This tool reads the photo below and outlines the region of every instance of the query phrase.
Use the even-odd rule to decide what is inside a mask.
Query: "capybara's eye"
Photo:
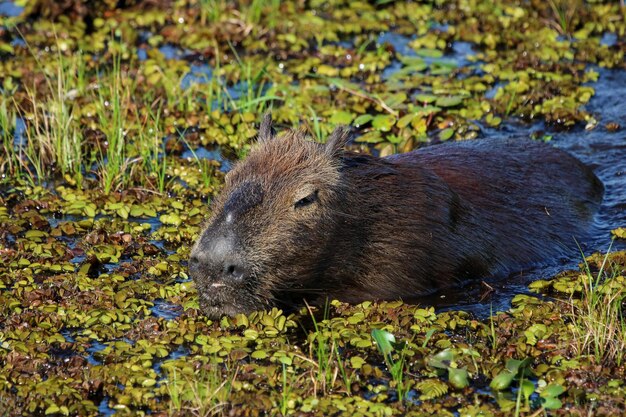
[[[297,209],[305,207],[310,205],[316,201],[317,201],[317,196],[318,192],[317,190],[305,197],[299,200],[294,203],[294,208]]]

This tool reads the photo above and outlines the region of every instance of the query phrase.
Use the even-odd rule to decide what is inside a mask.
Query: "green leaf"
[[[448,370],[448,377],[450,384],[454,387],[458,389],[462,389],[469,386],[469,376],[466,368],[460,369],[449,367]]]
[[[358,356],[354,356],[350,358],[350,364],[351,368],[356,369],[360,369],[366,362],[362,357]]]
[[[129,210],[128,206],[125,206],[118,208],[116,211],[117,214],[124,219],[128,219],[130,210]]]
[[[59,413],[60,412],[60,408],[56,405],[52,404],[54,405],[50,405],[45,411],[45,413],[46,415]]]
[[[340,125],[338,124],[348,125],[351,123],[354,117],[354,114],[350,112],[340,110],[333,113],[334,114],[330,117],[329,122],[334,125]]]
[[[437,379],[429,379],[417,383],[415,386],[416,389],[421,392],[420,400],[427,400],[436,398],[442,396],[448,392],[448,385],[441,381]]]
[[[416,114],[412,113],[410,113],[405,115],[399,119],[396,125],[400,128],[404,128],[409,125],[416,116]]]
[[[382,114],[375,116],[372,122],[372,126],[376,129],[385,132],[389,131],[393,126],[395,124],[396,120],[395,116],[386,114]]]
[[[95,207],[91,205],[86,205],[83,209],[84,214],[88,217],[95,217],[96,213]]]
[[[385,357],[392,353],[394,349],[393,345],[396,341],[394,335],[384,330],[378,329],[374,329],[371,333],[372,337],[376,343],[380,351]]]
[[[453,361],[455,357],[454,351],[450,349],[445,349],[435,355],[428,358],[427,360],[427,364],[432,367],[442,369],[446,369],[449,367],[449,363]]]
[[[165,214],[160,216],[159,219],[162,223],[170,225],[179,226],[182,224],[182,219],[177,214],[173,213],[171,214]]]
[[[436,106],[426,105],[426,106],[419,108],[418,107],[415,111],[416,115],[423,116],[428,116],[432,114],[437,113],[441,111],[441,108]]]
[[[256,350],[258,351],[254,351],[251,355],[252,358],[257,359],[264,359],[268,357],[268,353],[266,351],[262,350]]]
[[[543,407],[546,409],[554,410],[559,409],[562,407],[562,402],[557,398],[551,397],[547,397],[549,398],[544,398],[542,399]]]
[[[528,344],[535,345],[539,339],[543,338],[548,331],[547,327],[543,324],[534,324],[527,329],[524,333]]]
[[[446,141],[453,137],[454,133],[455,133],[455,129],[451,128],[447,128],[442,130],[441,130],[438,135],[439,139],[442,141]]]
[[[368,114],[364,114],[360,116],[359,116],[354,120],[354,124],[356,127],[360,127],[362,125],[366,124],[371,121],[374,117],[372,115]]]
[[[505,389],[509,387],[515,377],[516,373],[512,373],[506,370],[505,370],[499,374],[491,380],[490,386],[493,390],[500,391]]]
[[[141,384],[143,387],[151,387],[155,385],[156,384],[156,380],[152,378],[148,378],[144,380],[143,381]]]
[[[43,231],[37,230],[29,230],[25,233],[25,237],[28,239],[40,238],[44,237],[48,235],[48,233]]]
[[[142,207],[137,205],[133,205],[130,210],[130,216],[135,217],[139,217],[143,215],[144,213],[144,211]]]
[[[528,401],[529,397],[532,395],[535,390],[535,384],[532,382],[528,380],[524,380],[521,385],[520,389],[522,390],[522,393],[526,401]]]
[[[611,233],[615,236],[622,239],[626,239],[626,228],[624,227],[619,227],[619,228],[612,230]]]
[[[521,368],[525,368],[526,367],[531,363],[531,358],[527,358],[523,360],[510,359],[508,360],[507,361],[505,366],[507,370],[508,370],[516,375],[519,371]]]
[[[562,394],[566,391],[564,387],[560,385],[556,384],[550,384],[541,392],[540,396],[545,398],[550,397],[557,397]]]
[[[416,54],[420,56],[432,58],[439,58],[443,56],[443,52],[441,50],[429,48],[420,48],[415,50]]]
[[[435,105],[441,107],[453,107],[458,105],[462,103],[464,97],[460,96],[448,96],[446,97],[440,97],[436,99]]]
[[[426,94],[419,94],[415,96],[415,98],[418,102],[430,104],[436,101],[438,97],[434,95]]]

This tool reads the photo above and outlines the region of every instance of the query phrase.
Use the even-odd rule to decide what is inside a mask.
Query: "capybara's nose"
[[[224,280],[229,280],[240,281],[245,275],[245,271],[244,267],[233,260],[228,260],[224,265],[222,272],[222,276],[224,277]]]
[[[234,239],[227,237],[219,237],[208,240],[203,239],[202,244],[197,247],[192,251],[189,262],[189,268],[191,276],[195,279],[199,279],[208,283],[212,286],[218,286],[222,283],[234,283],[242,281],[246,275],[246,270],[244,262],[237,255],[235,249]]]

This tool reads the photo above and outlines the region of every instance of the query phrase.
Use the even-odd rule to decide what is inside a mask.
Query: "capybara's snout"
[[[209,228],[202,235],[198,243],[192,251],[189,262],[189,268],[191,276],[194,280],[201,282],[206,286],[215,288],[226,285],[235,285],[240,283],[248,277],[249,273],[248,269],[239,249],[240,245],[236,236],[232,231],[228,230],[225,231],[221,230],[217,231]]]

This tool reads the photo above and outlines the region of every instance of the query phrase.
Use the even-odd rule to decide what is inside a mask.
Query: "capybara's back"
[[[576,239],[584,239],[602,198],[603,187],[590,169],[568,154],[545,144],[524,139],[480,140],[440,145],[386,158],[357,154],[343,150],[348,131],[337,129],[324,146],[307,140],[303,133],[291,131],[274,138],[267,118],[262,126],[259,145],[228,174],[224,190],[213,204],[212,216],[192,252],[189,269],[198,287],[201,305],[208,315],[233,314],[278,304],[299,304],[304,298],[313,303],[333,298],[354,302],[370,299],[395,299],[416,297],[466,280],[505,274],[551,259],[576,253]]]
[[[577,251],[577,242],[583,241],[589,232],[590,224],[602,201],[603,186],[591,169],[569,154],[544,143],[521,138],[471,141],[426,148],[413,153],[417,163],[429,167],[463,200],[474,209],[481,222],[472,226],[482,228],[484,236],[493,235],[487,241],[484,253],[498,253],[500,258],[490,269],[490,274],[513,271],[545,259],[561,256],[568,256]],[[394,158],[401,160],[401,155]]]

